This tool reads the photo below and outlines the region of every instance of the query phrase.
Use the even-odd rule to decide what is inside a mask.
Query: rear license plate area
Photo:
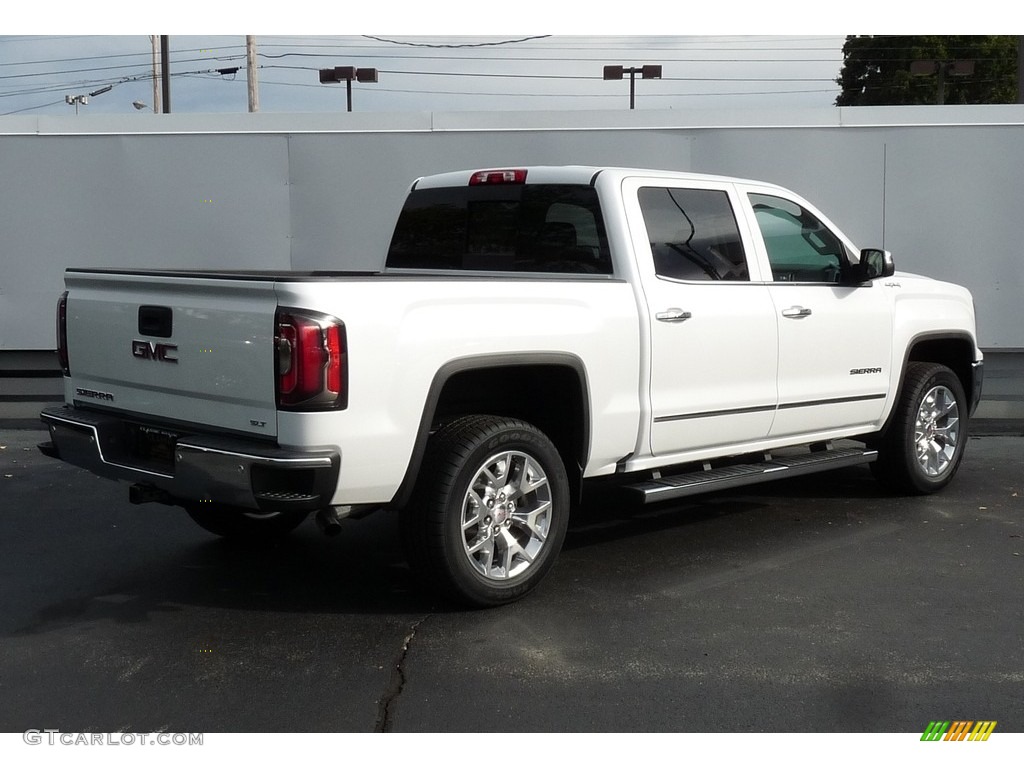
[[[165,470],[173,470],[174,466],[175,446],[180,435],[167,429],[132,423],[125,423],[125,446],[126,452],[137,465]]]

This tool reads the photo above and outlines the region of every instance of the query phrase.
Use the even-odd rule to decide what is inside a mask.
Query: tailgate
[[[276,436],[274,324],[277,301],[272,278],[219,277],[211,275],[155,275],[68,270],[66,274],[68,351],[71,376],[69,393],[76,405],[116,410],[142,419],[202,425],[262,436]]]

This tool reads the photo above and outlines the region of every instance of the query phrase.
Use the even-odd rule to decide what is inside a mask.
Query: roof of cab
[[[757,181],[732,177],[678,171],[635,168],[570,165],[562,166],[503,165],[455,171],[425,176],[416,180],[413,185],[415,189],[468,186],[471,176],[482,171],[490,171],[519,169],[526,170],[526,183],[592,184],[599,174],[607,174],[620,178],[635,176],[663,178],[685,181],[704,181],[749,183],[764,186],[776,186]]]

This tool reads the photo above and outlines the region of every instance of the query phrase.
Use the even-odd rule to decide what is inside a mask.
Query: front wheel
[[[900,397],[895,407],[891,424],[878,444],[879,457],[872,467],[876,476],[884,485],[900,492],[927,494],[940,490],[952,480],[960,465],[967,440],[967,405],[962,383],[947,366],[923,362],[912,362],[908,366]]]
[[[200,502],[191,502],[184,505],[186,511],[193,521],[205,530],[216,535],[231,539],[262,541],[278,538],[287,535],[308,516],[308,512],[294,511],[265,512],[238,507]]]
[[[432,434],[413,500],[402,513],[402,537],[409,563],[438,589],[458,601],[477,607],[495,606],[515,601],[534,589],[553,565],[565,537],[569,512],[569,487],[564,465],[556,448],[538,428],[516,419],[488,416],[467,416],[456,420]]]

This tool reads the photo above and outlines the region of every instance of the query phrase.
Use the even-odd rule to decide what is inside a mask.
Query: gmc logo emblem
[[[142,340],[132,340],[132,355],[137,358],[148,360],[153,360],[172,363],[178,363],[178,358],[172,354],[177,352],[177,345],[172,344],[158,343]]]

